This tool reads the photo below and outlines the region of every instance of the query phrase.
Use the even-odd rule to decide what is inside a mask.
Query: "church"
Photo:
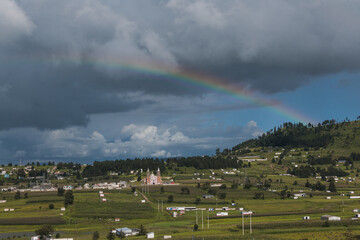
[[[144,184],[147,185],[160,185],[162,184],[161,173],[160,175],[160,170],[158,167],[157,173],[156,177],[152,172],[150,175],[150,171],[148,168],[147,172],[147,176],[148,177],[144,178]]]

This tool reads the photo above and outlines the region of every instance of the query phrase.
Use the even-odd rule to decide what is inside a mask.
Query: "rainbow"
[[[317,122],[293,109],[291,109],[281,102],[272,100],[272,101],[259,97],[253,92],[238,84],[230,84],[222,79],[188,70],[186,69],[179,69],[173,66],[155,63],[156,62],[142,62],[138,60],[130,61],[132,60],[106,60],[106,61],[89,58],[83,59],[78,61],[65,56],[59,58],[59,62],[74,64],[78,64],[82,63],[91,65],[95,65],[108,68],[121,69],[137,73],[147,74],[153,76],[163,78],[170,81],[175,81],[197,86],[228,95],[245,101],[260,107],[264,107],[286,118],[286,121],[299,122],[306,124],[309,123],[314,123]],[[39,57],[46,62],[49,62],[49,57]]]
[[[97,61],[90,61],[89,63],[97,64],[101,66],[116,68],[122,68],[129,71],[161,77],[170,81],[175,81],[182,82],[208,89],[217,92],[232,96],[261,107],[265,107],[293,122],[300,122],[305,124],[317,122],[310,118],[288,107],[283,103],[274,100],[270,101],[257,96],[255,93],[240,85],[228,83],[222,79],[184,69],[178,69],[175,67],[151,63],[147,63],[136,61],[131,62],[127,61],[111,61],[107,62]]]

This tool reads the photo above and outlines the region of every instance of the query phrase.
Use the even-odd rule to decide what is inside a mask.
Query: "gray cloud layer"
[[[129,156],[142,155],[164,156],[182,154],[169,139],[181,133],[186,142],[175,142],[188,152],[197,153],[194,149],[208,149],[215,146],[223,146],[244,138],[235,137],[240,134],[245,138],[255,136],[261,132],[257,127],[243,126],[202,128],[201,124],[194,124],[193,119],[206,112],[255,107],[246,103],[234,104],[224,104],[208,90],[172,80],[166,77],[131,70],[115,63],[122,62],[134,62],[138,64],[157,64],[179,70],[188,69],[220,78],[231,84],[239,84],[264,94],[293,90],[319,77],[342,72],[358,72],[360,68],[360,33],[357,26],[360,21],[360,2],[353,0],[339,1],[335,0],[275,1],[259,0],[247,1],[243,0],[213,1],[209,0],[117,1],[88,0],[84,1],[56,0],[52,1],[34,0],[2,0],[0,7],[0,155],[10,159],[27,155],[33,159],[54,156],[65,158],[58,153],[67,149],[76,156],[82,156],[74,150],[82,150],[87,157],[103,155],[127,151]],[[146,129],[153,133],[154,139],[161,140],[141,151],[131,148],[130,144],[146,144],[133,136],[142,134]],[[132,134],[125,135],[120,130],[132,124],[137,127]],[[103,122],[112,122],[104,133],[96,128],[103,128]],[[118,114],[119,125],[110,120],[112,114]],[[113,132],[118,133],[120,137],[113,136]],[[184,124],[175,118],[184,119]],[[89,129],[80,130],[90,125]],[[98,127],[90,122],[95,121]]]
[[[196,1],[180,0],[158,1],[42,1],[3,0],[0,9],[0,99],[1,129],[18,127],[59,128],[76,125],[86,125],[89,115],[107,112],[121,112],[140,107],[145,103],[129,97],[129,92],[143,92],[147,94],[189,96],[205,93],[203,89],[189,88],[182,84],[156,77],[129,71],[123,68],[101,63],[126,60],[164,63],[177,68],[189,68],[217,76],[232,82],[240,83],[258,91],[274,92],[294,89],[309,81],[312,77],[345,71],[358,71],[360,66],[360,34],[356,23],[360,22],[360,3],[356,1],[225,1]],[[88,58],[99,62],[85,63]]]

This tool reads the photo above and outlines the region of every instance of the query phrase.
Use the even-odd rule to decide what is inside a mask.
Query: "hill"
[[[267,132],[255,139],[251,139],[237,145],[232,148],[232,152],[235,153],[240,151],[247,152],[244,150],[251,148],[277,147],[288,148],[302,148],[306,151],[312,150],[315,151],[320,149],[327,150],[336,155],[349,156],[354,152],[358,152],[360,145],[360,121],[345,121],[337,123],[335,120],[327,120],[317,125],[313,125],[311,124],[305,125],[301,123],[297,124],[290,123],[286,123]]]

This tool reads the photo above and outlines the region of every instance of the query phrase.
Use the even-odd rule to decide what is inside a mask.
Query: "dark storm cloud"
[[[86,125],[91,114],[129,111],[155,102],[143,101],[133,92],[140,92],[150,95],[171,95],[191,97],[197,94],[204,94],[205,90],[186,86],[167,79],[134,72],[107,63],[126,60],[163,63],[179,69],[188,68],[222,78],[230,82],[241,83],[255,90],[270,93],[295,89],[319,76],[346,71],[358,71],[360,67],[360,33],[358,29],[360,3],[356,1],[264,1],[194,1],[180,0],[158,1],[45,1],[15,1],[3,0],[0,9],[0,101],[0,129],[31,127],[56,129],[76,125]],[[89,63],[89,59],[96,60]]]

